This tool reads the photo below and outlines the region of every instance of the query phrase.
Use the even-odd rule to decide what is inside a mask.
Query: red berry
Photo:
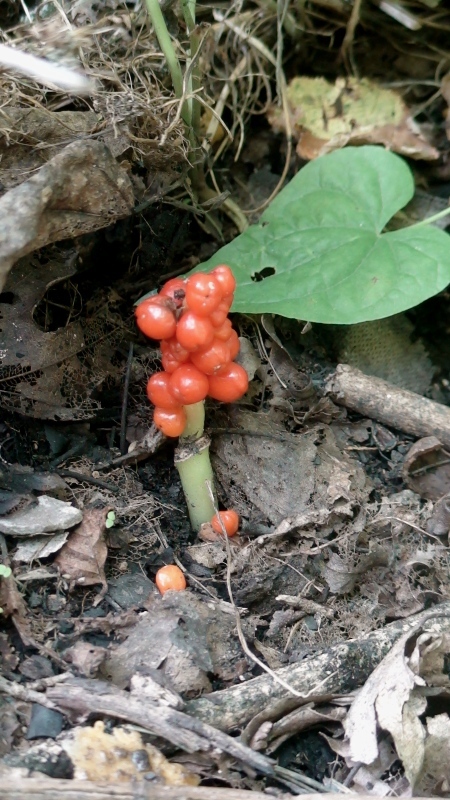
[[[183,406],[172,410],[155,407],[154,412],[153,419],[155,426],[163,432],[167,437],[177,437],[182,434],[186,425],[186,414]]]
[[[240,344],[239,337],[236,331],[233,329],[230,334],[230,336],[226,343],[230,350],[230,354],[232,362],[236,358],[240,350]]]
[[[175,591],[182,591],[186,589],[186,580],[182,571],[175,565],[168,565],[159,569],[155,577],[155,583],[161,594],[164,594],[165,592],[170,590]]]
[[[175,335],[176,327],[176,321],[169,298],[162,298],[157,295],[148,298],[138,305],[135,312],[137,324],[141,331],[148,337],[154,339],[168,339]]]
[[[182,315],[177,324],[176,329],[176,337],[181,346],[188,351],[194,351],[200,348],[208,346],[212,341],[214,337],[214,328],[209,318],[198,316],[191,311],[187,311]]]
[[[224,342],[219,339],[215,338],[211,344],[206,348],[202,348],[191,355],[191,361],[199,370],[207,375],[212,375],[231,361],[230,348],[228,342]]]
[[[181,346],[175,337],[170,339],[161,341],[161,355],[162,353],[161,361],[165,372],[172,373],[179,366],[189,360],[191,354]]]
[[[171,391],[169,385],[170,375],[165,372],[158,372],[151,376],[147,384],[147,395],[149,399],[154,405],[164,409],[174,410],[179,408],[181,404],[176,400]]]
[[[214,333],[215,337],[223,341],[227,341],[229,339],[232,329],[232,324],[230,318],[226,317],[223,323],[220,327],[215,328]]]
[[[192,364],[188,363],[180,366],[170,375],[170,388],[172,393],[180,404],[185,405],[190,405],[204,400],[208,393],[209,388],[209,384],[207,376]]]
[[[211,275],[201,273],[197,273],[189,278],[186,284],[185,294],[186,304],[189,309],[199,316],[205,317],[212,313],[218,306],[222,299],[223,293],[221,286],[217,280]]]
[[[233,296],[228,295],[222,299],[215,311],[212,312],[209,317],[214,327],[221,327],[227,318],[230,309],[233,301]]]
[[[222,289],[223,295],[229,295],[234,293],[236,286],[236,280],[230,267],[226,265],[219,265],[212,270],[211,274],[220,285]]]
[[[230,538],[237,533],[239,526],[239,516],[235,510],[227,510],[225,511],[221,511],[214,515],[211,521],[212,528],[217,533],[223,533],[223,528]]]
[[[166,282],[160,291],[160,296],[168,297],[173,301],[176,308],[179,308],[183,305],[185,297],[185,293],[186,281],[179,277],[173,278]]]
[[[223,402],[230,403],[235,401],[244,395],[248,387],[248,377],[244,368],[238,364],[232,362],[227,366],[223,367],[218,374],[210,376],[209,381],[209,396],[215,399]]]
[[[188,361],[190,357],[190,353],[181,345],[175,337],[171,338],[172,339],[165,340],[161,342],[161,351],[162,355],[170,355],[174,358],[181,363]]]

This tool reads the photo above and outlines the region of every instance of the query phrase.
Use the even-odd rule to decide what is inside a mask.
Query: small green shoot
[[[106,529],[110,529],[111,528],[115,525],[116,517],[115,512],[113,511],[109,511],[106,518],[105,525]]]
[[[271,313],[317,323],[350,324],[387,317],[413,307],[442,290],[450,283],[450,240],[447,233],[426,223],[435,221],[437,216],[403,229],[383,233],[384,228],[394,215],[412,199],[414,192],[413,176],[405,161],[380,146],[347,147],[322,157],[304,166],[275,199],[257,222],[221,249],[208,261],[198,266],[195,270],[208,271],[221,262],[229,264],[238,282],[232,311],[250,313]]]
[[[11,568],[2,564],[0,564],[0,577],[7,578],[11,577],[12,572]]]
[[[0,579],[1,577],[5,578],[9,578],[11,576],[12,572],[11,568],[8,566],[1,564],[0,565]],[[2,614],[4,609],[0,607],[0,614]]]

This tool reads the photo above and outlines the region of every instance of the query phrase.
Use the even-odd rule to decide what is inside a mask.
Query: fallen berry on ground
[[[186,587],[186,579],[181,569],[175,565],[166,565],[158,570],[155,577],[155,582],[157,587],[161,594],[163,594],[169,590],[176,591],[183,591]]]

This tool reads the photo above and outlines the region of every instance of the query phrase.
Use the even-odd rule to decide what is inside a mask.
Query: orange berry
[[[229,339],[226,342],[230,350],[230,355],[232,362],[236,358],[240,350],[240,344],[239,337],[236,331],[232,328]]]
[[[177,401],[182,405],[190,405],[204,400],[208,393],[209,389],[209,384],[207,376],[192,364],[188,363],[180,366],[171,374],[169,383],[171,392]]]
[[[169,298],[162,298],[157,295],[148,298],[138,305],[135,312],[137,325],[144,335],[153,339],[168,339],[175,335],[176,327],[176,321]]]
[[[228,343],[215,338],[211,344],[207,347],[197,351],[191,355],[191,361],[199,370],[207,375],[214,375],[219,369],[227,364],[232,360],[230,352],[230,347]]]
[[[158,372],[151,376],[147,384],[147,394],[148,398],[154,405],[163,409],[173,410],[179,408],[181,404],[176,399],[172,393],[169,386],[170,375],[165,372]]]
[[[232,330],[232,324],[230,319],[226,316],[224,321],[220,327],[215,328],[214,332],[214,336],[219,339],[226,342],[229,338]]]
[[[187,311],[182,315],[177,324],[176,329],[176,337],[181,346],[190,352],[209,345],[212,341],[214,337],[214,329],[210,320],[206,317],[202,317],[195,314],[191,311]]]
[[[214,327],[221,327],[226,320],[233,301],[233,295],[228,295],[223,298],[216,309],[210,314],[209,318]]]
[[[220,285],[222,289],[223,295],[229,295],[234,293],[236,286],[236,280],[230,267],[226,265],[219,265],[212,270],[211,274]]]
[[[185,291],[185,298],[187,307],[196,314],[201,317],[209,316],[218,306],[222,299],[223,293],[221,286],[217,280],[211,275],[203,273],[198,273],[191,276],[187,281]]]
[[[169,590],[176,591],[182,591],[186,589],[186,579],[181,569],[175,565],[166,565],[158,570],[155,577],[155,582],[157,587],[161,594],[163,594]]]
[[[160,296],[168,297],[173,301],[176,308],[180,308],[183,304],[185,299],[185,293],[186,281],[179,277],[173,278],[166,282],[160,291]]]
[[[154,424],[159,429],[168,437],[179,437],[183,432],[187,423],[186,414],[184,407],[180,406],[175,409],[167,409],[155,407],[153,417]]]
[[[248,377],[244,368],[238,364],[232,362],[220,370],[220,374],[210,376],[209,381],[209,396],[215,399],[223,402],[230,403],[235,401],[244,395],[248,387]]]
[[[214,515],[211,521],[212,528],[217,533],[223,533],[223,527],[229,538],[233,536],[237,533],[239,526],[239,516],[235,510],[227,510],[225,511],[221,511]]]
[[[171,353],[169,353],[161,356],[161,361],[164,371],[168,373],[172,373],[180,366],[182,362],[176,360]]]

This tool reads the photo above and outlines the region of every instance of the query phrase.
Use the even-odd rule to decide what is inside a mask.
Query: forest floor
[[[159,363],[159,352],[135,328],[133,306],[140,297],[205,261],[237,235],[236,218],[255,223],[272,197],[312,158],[346,145],[379,144],[409,159],[417,190],[405,216],[417,220],[446,208],[450,183],[448,116],[448,10],[429,4],[402,7],[320,2],[301,4],[258,2],[196,5],[202,39],[203,129],[214,133],[203,141],[206,180],[218,196],[201,202],[192,190],[187,139],[157,43],[140,4],[103,0],[32,7],[22,21],[5,3],[0,8],[3,41],[45,57],[81,57],[84,73],[97,82],[94,92],[78,98],[22,76],[1,72],[0,171],[3,211],[0,391],[0,541],[3,565],[0,580],[0,797],[54,796],[159,797],[160,787],[173,786],[164,797],[232,800],[322,792],[407,796],[449,795],[450,509],[448,502],[450,426],[427,424],[449,406],[449,296],[446,290],[406,314],[352,326],[321,325],[275,315],[231,315],[241,342],[241,360],[251,376],[249,392],[235,405],[207,404],[207,427],[220,507],[234,507],[242,519],[237,537],[207,542],[191,530],[172,445],[153,426],[144,385]],[[160,595],[154,581],[159,567],[174,563],[186,574],[187,590]],[[171,35],[183,43],[183,27],[174,5],[166,10]],[[227,197],[241,210],[238,218],[227,212]],[[289,110],[280,111],[280,85]]]

